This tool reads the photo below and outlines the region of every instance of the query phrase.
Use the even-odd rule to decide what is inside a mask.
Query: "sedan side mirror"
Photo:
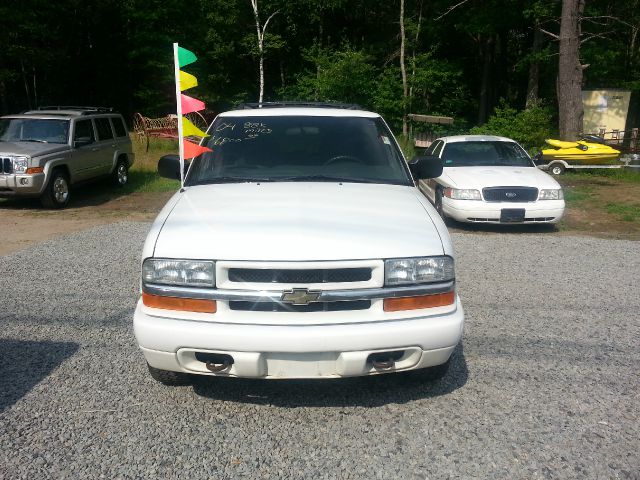
[[[441,176],[443,171],[443,165],[441,159],[435,156],[419,156],[413,158],[409,163],[409,167],[413,176],[417,179],[435,178]]]
[[[173,154],[169,154],[161,157],[158,162],[158,174],[162,177],[176,180],[180,180],[181,176],[180,173],[180,159],[179,155]],[[188,169],[190,162],[185,160],[184,168],[185,174]]]

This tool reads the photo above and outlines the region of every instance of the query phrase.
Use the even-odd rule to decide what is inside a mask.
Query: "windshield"
[[[388,129],[380,118],[308,116],[219,117],[207,131],[211,135],[204,144],[213,150],[195,159],[186,179],[186,185],[214,183],[260,181],[295,181],[379,183],[410,185],[411,181],[406,165]]]
[[[442,158],[444,167],[488,166],[534,167],[533,163],[525,151],[516,142],[494,141],[465,141],[459,142],[447,143],[443,151]]]
[[[7,142],[34,142],[45,143],[66,144],[68,141],[69,125],[69,120],[49,119],[4,118],[0,120],[0,141]]]

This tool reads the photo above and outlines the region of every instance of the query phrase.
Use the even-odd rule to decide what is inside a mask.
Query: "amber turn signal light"
[[[385,312],[390,312],[438,307],[443,306],[450,305],[455,302],[455,292],[446,292],[448,293],[410,297],[390,298],[384,299],[383,308]]]
[[[161,296],[144,293],[142,295],[143,304],[149,307],[169,310],[173,310],[208,313],[216,313],[217,309],[215,300],[182,298],[166,296]]]
[[[26,169],[26,174],[30,174],[43,173],[44,169],[44,167],[31,167]]]

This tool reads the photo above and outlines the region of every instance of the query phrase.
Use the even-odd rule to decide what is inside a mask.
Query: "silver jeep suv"
[[[122,186],[128,182],[128,170],[134,161],[132,146],[123,117],[110,109],[91,107],[44,107],[38,110],[0,117],[0,197],[39,197],[44,206],[50,208],[63,208],[68,204],[72,185],[102,177],[110,177],[115,185]]]

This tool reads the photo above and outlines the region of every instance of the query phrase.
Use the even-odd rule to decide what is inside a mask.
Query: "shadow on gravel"
[[[78,344],[68,342],[28,341],[0,339],[0,412],[11,406],[24,396],[37,384],[45,378],[57,367],[68,358],[72,356],[79,348]]]
[[[493,224],[471,223],[464,223],[455,221],[451,219],[446,219],[446,225],[451,232],[468,233],[486,233],[491,234],[495,233],[514,234],[551,234],[559,232],[556,224]]]
[[[456,349],[447,375],[439,381],[429,381],[423,371],[418,371],[353,378],[317,380],[258,380],[212,377],[197,377],[194,381],[194,392],[200,396],[216,400],[294,408],[299,407],[341,407],[348,406],[377,407],[389,404],[405,403],[416,400],[444,395],[452,392],[465,385],[468,378],[468,370],[462,347],[460,343]]]

